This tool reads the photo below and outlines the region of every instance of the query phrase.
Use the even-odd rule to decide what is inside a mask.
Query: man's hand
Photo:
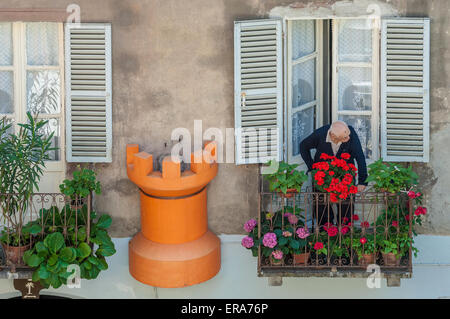
[[[358,193],[361,192],[363,192],[365,190],[366,186],[364,185],[358,185],[357,188]]]

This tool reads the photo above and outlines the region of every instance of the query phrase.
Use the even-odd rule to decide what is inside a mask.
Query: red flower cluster
[[[424,207],[417,207],[417,209],[415,211],[415,215],[417,216],[421,215],[425,215],[427,211],[428,210]]]
[[[407,193],[410,198],[413,199],[414,199],[421,196],[422,194],[419,192],[415,193],[414,191],[410,191]]]
[[[330,195],[330,200],[337,203],[339,199],[344,200],[351,194],[357,194],[357,188],[354,184],[355,176],[357,169],[352,163],[345,162],[351,157],[349,153],[342,153],[339,159],[335,156],[331,156],[325,153],[322,153],[319,158],[326,161],[314,163],[312,167],[315,171],[314,175],[315,185],[319,190],[328,192]]]
[[[323,248],[324,247],[323,243],[319,242],[316,242],[314,246],[315,251],[316,250],[319,250]]]

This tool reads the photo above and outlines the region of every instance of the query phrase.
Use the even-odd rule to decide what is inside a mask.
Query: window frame
[[[338,120],[338,114],[352,115],[354,114],[365,115],[365,113],[371,116],[372,154],[372,158],[366,158],[367,165],[379,159],[381,146],[380,137],[380,85],[379,81],[380,77],[380,45],[381,37],[380,32],[381,18],[374,16],[362,17],[326,17],[322,18],[314,17],[293,17],[285,18],[284,48],[285,52],[284,56],[285,60],[284,66],[285,74],[285,105],[284,128],[285,137],[284,142],[285,147],[284,154],[284,159],[290,164],[295,163],[300,164],[298,169],[305,169],[305,164],[302,159],[299,161],[293,161],[292,152],[291,119],[292,121],[292,64],[291,60],[292,52],[292,21],[299,20],[315,20],[316,24],[316,52],[318,46],[320,46],[318,62],[316,68],[317,76],[316,75],[317,95],[316,101],[320,99],[319,105],[316,110],[316,128],[323,126],[324,103],[323,98],[324,87],[323,84],[324,75],[323,62],[323,20],[329,20],[331,24],[332,41],[329,54],[331,57],[330,61],[331,91],[330,103],[331,115],[331,122]],[[366,65],[368,68],[369,63],[372,70],[372,109],[369,111],[338,111],[338,95],[337,90],[338,86],[337,75],[337,70],[338,66],[353,66]],[[370,63],[348,62],[337,63],[337,21],[347,19],[372,20],[372,60]],[[319,66],[321,70],[317,70]]]
[[[4,116],[14,121],[14,131],[17,132],[20,128],[19,123],[24,123],[28,120],[26,116],[27,110],[27,71],[51,70],[55,70],[59,71],[60,77],[60,112],[56,114],[39,114],[38,119],[55,119],[59,120],[60,139],[60,156],[59,160],[51,161],[46,161],[45,172],[58,172],[65,171],[65,130],[64,111],[65,107],[64,92],[65,85],[64,76],[64,52],[63,29],[63,23],[59,22],[53,22],[58,24],[58,65],[34,66],[27,64],[26,47],[26,24],[34,22],[24,22],[19,21],[15,22],[11,22],[11,34],[13,58],[13,62],[12,66],[0,66],[0,71],[13,71],[13,101],[14,112],[11,114],[1,114],[2,118]]]
[[[357,17],[353,18],[340,18],[330,19],[332,24],[332,46],[331,50],[332,56],[331,68],[332,90],[331,108],[332,114],[331,122],[338,120],[340,114],[345,115],[371,115],[372,158],[366,158],[366,162],[369,164],[375,161],[379,158],[381,144],[379,139],[380,117],[380,109],[379,105],[380,97],[380,85],[379,80],[380,68],[379,64],[380,56],[380,19],[377,17]],[[371,97],[372,103],[370,111],[364,111],[338,110],[338,67],[364,67],[371,68],[372,93]],[[372,57],[371,62],[338,62],[338,39],[339,21],[350,19],[357,20],[372,20]]]
[[[316,97],[314,101],[309,102],[299,107],[295,112],[299,112],[309,108],[314,107],[316,116],[315,127],[316,129],[323,124],[323,87],[322,83],[323,79],[323,25],[322,23],[323,19],[312,19],[295,18],[291,19],[287,19],[286,24],[287,29],[286,50],[286,120],[285,126],[286,128],[286,139],[285,143],[286,147],[285,157],[290,164],[294,163],[298,164],[302,168],[306,168],[303,160],[300,154],[296,156],[292,156],[292,116],[293,112],[292,99],[292,83],[293,67],[297,64],[307,61],[311,59],[316,59],[315,80]],[[292,26],[293,22],[298,20],[305,20],[309,21],[313,20],[315,24],[315,51],[312,53],[296,59],[295,64],[292,60]]]

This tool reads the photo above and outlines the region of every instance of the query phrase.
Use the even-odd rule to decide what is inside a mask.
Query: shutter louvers
[[[236,138],[236,164],[242,164],[265,163],[271,159],[281,160],[282,152],[282,108],[283,102],[282,79],[282,26],[280,20],[256,20],[252,21],[243,21],[235,22],[235,116]]]
[[[79,25],[65,24],[66,96],[67,158],[68,162],[111,162],[112,154],[111,85],[111,26],[107,24],[91,24],[87,23]]]
[[[381,134],[382,156],[384,160],[389,161],[428,162],[429,158],[429,37],[429,19],[420,18],[388,19],[382,21],[381,59]]]

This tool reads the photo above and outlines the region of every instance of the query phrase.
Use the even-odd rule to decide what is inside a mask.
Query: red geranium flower
[[[352,219],[354,220],[352,221],[358,221],[359,220],[359,216],[357,215],[353,215]]]
[[[349,159],[350,158],[350,154],[348,153],[342,153],[341,156],[342,159]]]
[[[356,194],[358,191],[357,187],[355,186],[350,186],[349,193],[354,194]]]
[[[344,226],[341,230],[341,232],[344,236],[349,230],[349,227],[348,226]]]
[[[366,221],[365,221],[361,223],[361,227],[366,228],[368,228],[370,226],[368,222]]]
[[[328,173],[331,177],[332,176],[335,174],[333,171],[329,171]]]
[[[410,220],[410,216],[408,215],[406,215],[405,218],[408,222]]]
[[[319,250],[323,248],[324,247],[323,243],[319,242],[316,242],[314,246],[315,251],[316,250]]]
[[[364,237],[363,236],[360,240],[360,243],[363,244],[367,243],[367,239]]]
[[[335,226],[330,226],[332,227],[328,228],[327,232],[330,237],[333,237],[337,235],[338,233],[338,228]]]
[[[398,222],[396,221],[392,221],[392,226],[394,227],[398,227]]]
[[[330,196],[330,201],[335,203],[338,202],[338,199],[336,194],[335,193],[331,193]]]
[[[417,216],[421,215],[425,215],[427,211],[428,210],[424,207],[417,207],[417,209],[415,211],[415,215]]]
[[[414,199],[416,195],[414,191],[409,191],[407,194],[409,197],[413,199],[413,197]]]

